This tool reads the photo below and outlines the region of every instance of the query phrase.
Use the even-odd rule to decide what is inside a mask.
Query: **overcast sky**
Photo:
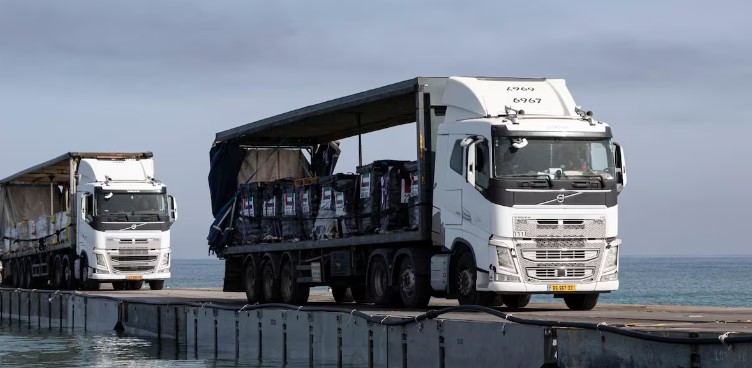
[[[630,184],[620,198],[620,231],[623,255],[752,255],[752,247],[746,232],[752,222],[752,164],[749,159],[752,107],[747,84],[752,84],[752,6],[743,1],[546,1],[524,2],[480,1],[467,2],[419,1],[336,2],[330,1],[46,1],[0,1],[0,178],[69,151],[154,151],[158,177],[179,200],[181,220],[173,227],[172,243],[176,258],[207,258],[206,236],[211,220],[207,179],[208,151],[216,132],[300,107],[419,76],[468,75],[565,78],[577,103],[612,125],[614,134],[627,151]],[[366,159],[414,157],[414,145],[406,128],[366,140]],[[342,170],[352,170],[357,152],[352,144],[344,145],[354,158],[342,160]]]

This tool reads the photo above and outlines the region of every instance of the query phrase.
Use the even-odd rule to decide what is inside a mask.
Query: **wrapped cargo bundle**
[[[239,215],[235,221],[235,243],[246,244],[257,243],[261,241],[262,235],[262,229],[261,224],[263,204],[259,183],[252,183],[248,184],[241,184],[239,187]]]
[[[357,188],[358,176],[351,174],[336,174],[331,176],[320,177],[318,181],[321,188],[321,198],[319,208],[314,226],[314,239],[326,239],[344,237],[350,236],[356,234],[358,229],[357,212],[357,200],[358,192]]]
[[[314,225],[319,208],[321,191],[319,185],[315,183],[309,183],[300,185],[295,187],[298,211],[301,221],[304,235],[304,239],[312,239]]]
[[[54,229],[57,236],[55,238],[57,239],[56,243],[63,243],[67,242],[70,238],[70,216],[68,212],[59,212],[55,214],[54,221],[55,225]]]
[[[261,188],[263,207],[263,211],[261,220],[262,236],[262,241],[266,242],[280,240],[282,236],[280,222],[282,206],[281,205],[281,191],[278,185],[274,183],[270,183]]]
[[[405,168],[409,177],[409,190],[407,194],[408,216],[408,224],[410,230],[417,230],[420,222],[420,212],[419,183],[420,179],[419,166],[417,161],[413,161],[405,164]],[[408,188],[406,184],[403,188]]]
[[[390,166],[387,172],[381,176],[380,185],[381,192],[380,211],[381,218],[380,231],[385,232],[394,230],[405,229],[409,226],[407,198],[403,197],[403,193],[408,192],[405,188],[406,183],[409,183],[409,173],[404,164],[400,165]]]
[[[300,240],[305,238],[302,220],[296,198],[296,189],[293,180],[282,179],[275,182],[280,189],[281,217],[280,216],[281,230],[281,238],[284,240]]]
[[[29,228],[28,221],[24,220],[25,221],[18,222],[16,226],[16,230],[17,234],[19,240],[16,242],[14,250],[22,250],[26,248],[28,243],[29,235]]]
[[[10,250],[15,250],[17,235],[16,227],[7,226],[4,231],[4,240],[3,242],[4,246],[4,250],[6,253],[12,251]]]
[[[379,230],[381,221],[381,177],[388,172],[390,167],[404,165],[406,161],[384,160],[379,160],[367,165],[359,166],[356,171],[360,174],[359,195],[359,215],[360,219],[359,226],[359,233],[364,234],[374,233]]]
[[[36,231],[37,235],[34,239],[39,238],[41,241],[34,242],[40,245],[42,241],[43,243],[48,245],[51,244],[51,236],[54,232],[51,222],[52,216],[40,216],[36,221]]]

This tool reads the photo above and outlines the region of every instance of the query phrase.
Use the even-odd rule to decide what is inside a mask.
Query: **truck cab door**
[[[77,209],[74,216],[77,216],[76,221],[76,239],[71,239],[71,241],[76,243],[79,248],[92,244],[94,237],[94,231],[91,224],[93,220],[94,210],[94,198],[93,194],[85,192],[78,192],[76,204]]]
[[[453,137],[447,140],[446,150],[450,152],[449,159],[449,168],[445,170],[444,181],[444,211],[442,211],[442,220],[445,225],[460,225],[463,223],[462,206],[462,189],[465,185],[465,171],[466,164],[465,151],[462,145],[464,138],[457,138]]]
[[[485,234],[490,231],[490,211],[491,205],[487,198],[486,200],[485,194],[489,187],[490,169],[490,153],[488,140],[480,136],[472,137],[472,141],[466,142],[465,146],[466,166],[466,181],[462,194],[462,202],[463,230],[467,236],[469,232],[474,234],[478,233],[478,229],[482,230],[483,236],[487,238]],[[474,229],[470,229],[471,225]]]

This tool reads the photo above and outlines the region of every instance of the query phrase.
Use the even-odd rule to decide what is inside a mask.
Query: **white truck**
[[[140,289],[146,280],[152,290],[162,289],[166,279],[170,279],[170,227],[177,218],[176,201],[166,192],[166,186],[154,178],[154,164],[151,152],[127,153],[92,153],[70,152],[21,172],[0,181],[0,227],[3,231],[3,247],[0,253],[4,282],[19,288],[98,289],[101,283],[111,283],[115,290]]]
[[[627,182],[623,150],[613,139],[610,127],[576,105],[563,80],[539,78],[420,77],[307,107],[217,133],[212,152],[210,179],[215,220],[209,237],[210,249],[226,260],[225,291],[245,291],[250,303],[282,301],[293,304],[306,302],[310,286],[330,285],[336,301],[344,301],[348,291],[357,302],[373,301],[381,307],[425,307],[432,296],[458,299],[461,304],[527,306],[532,294],[548,294],[563,298],[569,309],[588,310],[596,306],[599,295],[619,289],[618,196]],[[253,188],[236,191],[232,185],[274,179],[262,165],[281,166],[279,151],[304,150],[311,162],[300,160],[301,172],[320,171],[315,162],[320,148],[338,140],[412,122],[416,126],[417,161],[403,192],[418,209],[417,226],[366,232],[341,232],[340,237],[299,237],[287,239],[238,236],[232,233],[253,233],[251,216]],[[360,175],[362,198],[368,199],[372,173]],[[326,186],[320,206],[328,208],[329,194]],[[356,211],[354,218],[361,222],[369,216]],[[251,168],[260,176],[252,178],[242,168]],[[304,178],[300,185],[316,181]],[[283,197],[307,201],[307,197]],[[340,156],[359,153],[334,152]],[[297,171],[285,170],[284,176]]]

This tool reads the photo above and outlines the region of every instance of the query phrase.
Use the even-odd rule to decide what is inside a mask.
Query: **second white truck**
[[[91,153],[71,152],[13,175],[0,181],[0,228],[3,232],[3,247],[0,251],[4,283],[20,288],[97,289],[101,283],[112,283],[115,290],[140,289],[146,280],[152,290],[162,289],[166,279],[170,279],[170,227],[178,217],[175,199],[167,193],[167,187],[154,177],[154,161],[150,152],[128,153]]]

